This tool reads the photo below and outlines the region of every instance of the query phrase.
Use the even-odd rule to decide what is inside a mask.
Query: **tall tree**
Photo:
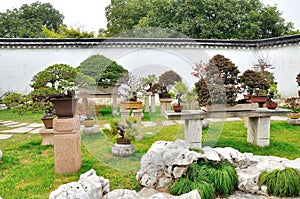
[[[29,5],[25,4],[18,9],[7,10],[5,13],[0,13],[0,37],[11,38],[26,38],[43,37],[45,36],[42,29],[43,26],[47,27],[49,30],[53,30],[57,31],[58,29],[63,23],[64,16],[49,3],[42,3],[37,1]]]
[[[189,37],[196,38],[225,39],[257,39],[281,36],[289,33],[293,27],[293,23],[286,23],[284,18],[281,17],[281,13],[274,7],[266,6],[258,0],[169,0],[112,0],[110,5],[106,9],[106,15],[108,22],[108,27],[106,31],[106,35],[111,36],[133,29],[152,27],[168,28],[183,33]],[[174,38],[174,33],[168,36]]]

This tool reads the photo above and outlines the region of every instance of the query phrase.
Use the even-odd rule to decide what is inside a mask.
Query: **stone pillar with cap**
[[[80,117],[76,116],[72,118],[56,118],[53,120],[54,146],[54,153],[55,171],[57,174],[61,174],[74,173],[78,172],[81,166],[82,162],[81,148],[80,125]]]

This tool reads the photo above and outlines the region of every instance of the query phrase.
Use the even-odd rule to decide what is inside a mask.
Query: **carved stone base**
[[[91,127],[85,127],[85,125],[82,129],[82,132],[86,135],[90,135],[97,134],[99,130],[98,126],[96,125],[95,125]]]
[[[293,119],[289,118],[285,121],[289,124],[295,126],[300,126],[300,119]]]
[[[114,156],[121,157],[125,157],[132,156],[134,154],[135,150],[134,146],[131,144],[114,144],[112,148],[112,153]]]

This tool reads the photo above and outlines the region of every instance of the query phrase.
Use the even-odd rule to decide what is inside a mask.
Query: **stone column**
[[[154,113],[156,112],[156,107],[155,98],[155,94],[152,94],[151,97],[151,112]]]
[[[138,140],[142,140],[142,125],[141,121],[142,117],[142,109],[136,109],[134,110],[133,111],[133,117],[137,119],[137,126],[138,134],[135,138]]]
[[[125,124],[126,122],[126,117],[127,119],[130,115],[130,109],[120,109],[121,115],[121,123]]]
[[[265,146],[269,146],[270,142],[270,118],[269,116],[267,117],[249,117],[248,120],[248,135],[247,140],[248,142],[258,146],[264,147]]]
[[[200,149],[201,149],[202,145],[202,121],[199,119],[186,119],[185,122],[185,141],[188,143],[189,147],[189,148]]]
[[[117,107],[118,109],[117,99],[117,95],[116,94],[112,94],[112,109],[113,109],[112,113],[113,115],[117,115],[118,114]]]
[[[159,99],[160,101],[160,115],[163,116],[164,116],[165,112],[166,111],[171,110],[171,106],[172,98],[169,98],[165,99],[161,98]]]
[[[81,149],[80,126],[80,118],[77,116],[73,118],[60,119],[56,118],[53,121],[54,145],[54,152],[55,172],[58,174],[74,173],[78,172],[81,166],[82,162]]]
[[[149,98],[152,93],[153,92],[146,92],[145,95],[145,112],[149,112]]]

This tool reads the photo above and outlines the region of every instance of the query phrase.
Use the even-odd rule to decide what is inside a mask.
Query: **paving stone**
[[[6,130],[0,131],[0,133],[5,133],[18,134],[27,133],[31,131],[32,131],[33,128],[23,127],[19,127],[21,128],[17,128]]]
[[[151,122],[142,122],[142,125],[145,127],[150,127],[155,126],[158,124],[154,122],[149,121]]]
[[[172,121],[166,120],[167,121],[162,121],[162,125],[164,126],[168,126],[176,124]]]
[[[31,131],[28,133],[34,134],[38,134],[39,132],[42,128],[36,128]]]
[[[32,123],[27,126],[25,127],[32,128],[36,128],[43,127],[45,126],[41,123]]]
[[[12,134],[0,134],[0,140],[5,139],[11,138],[12,136]]]
[[[4,126],[10,126],[19,124],[19,122],[14,122],[10,121],[12,122],[4,122]]]
[[[106,128],[110,129],[110,127],[111,129],[110,124],[105,124],[103,125],[105,129]]]
[[[155,133],[151,132],[146,132],[145,134],[149,135],[153,135]]]
[[[184,120],[176,120],[176,124],[177,123],[182,125],[185,124]]]
[[[18,123],[20,124],[11,125],[8,127],[15,128],[23,126],[30,124],[28,123]]]

